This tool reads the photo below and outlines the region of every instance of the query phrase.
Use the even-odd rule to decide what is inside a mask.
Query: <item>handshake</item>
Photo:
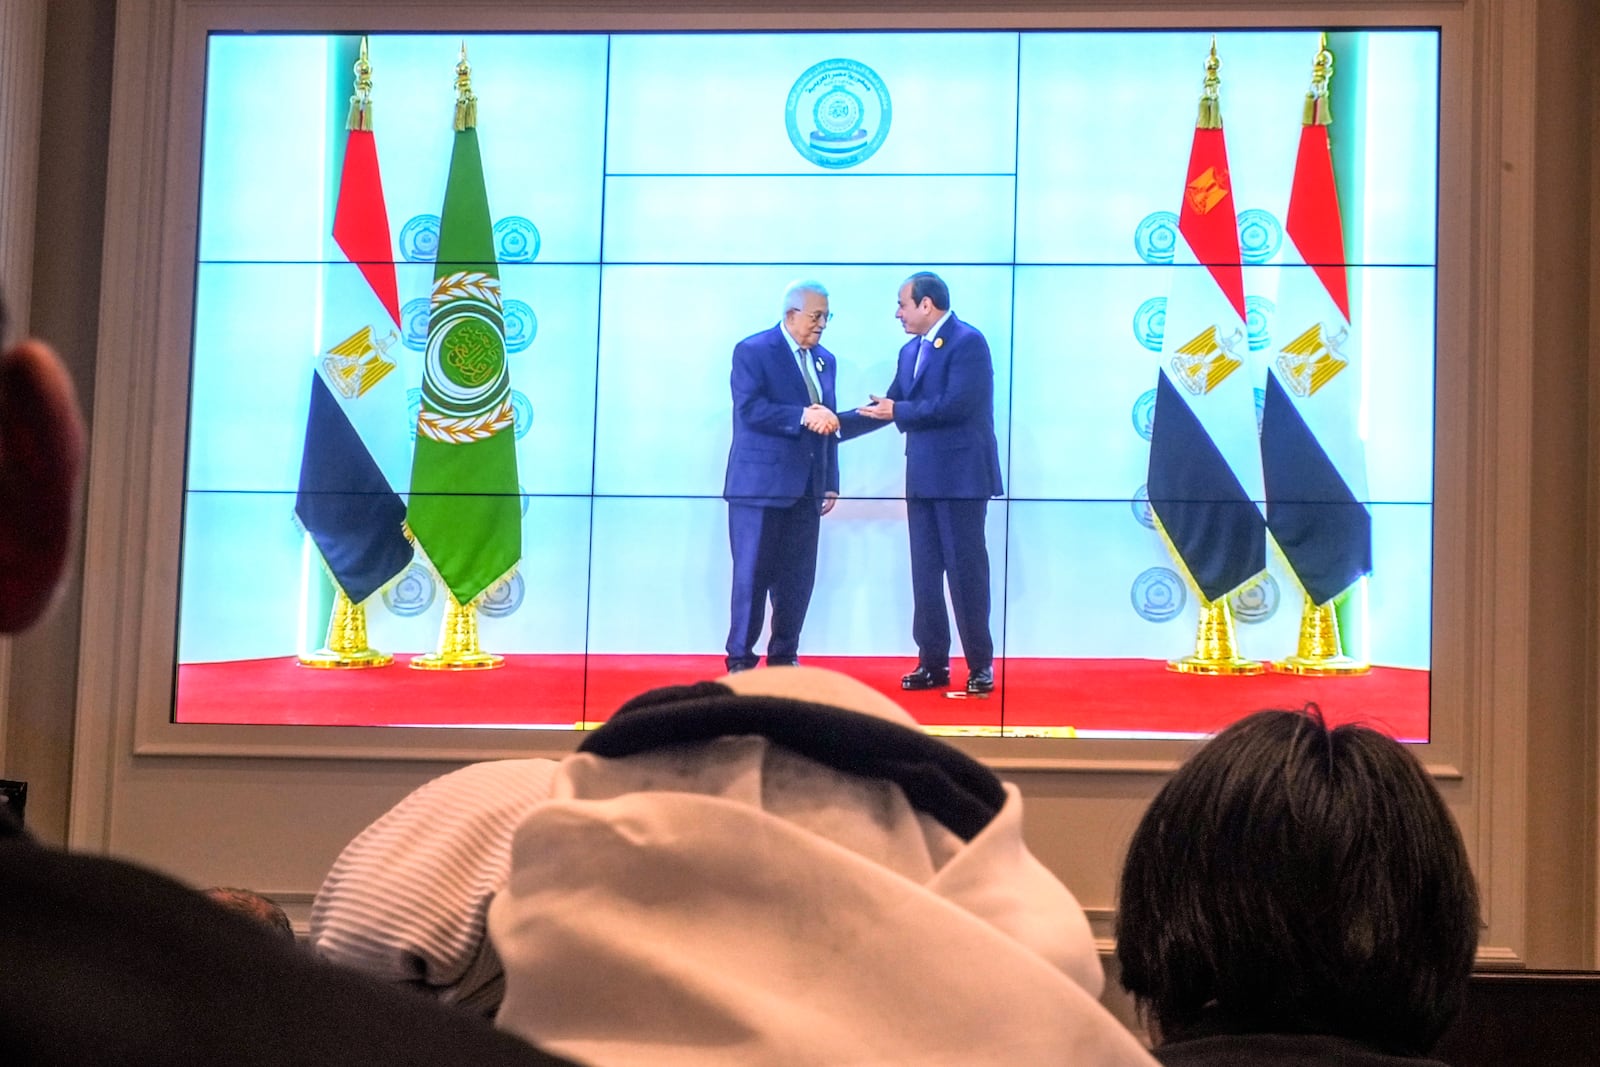
[[[820,404],[813,404],[803,410],[802,419],[802,425],[807,429],[820,435],[831,435],[839,431],[840,425],[837,415],[826,407]]]

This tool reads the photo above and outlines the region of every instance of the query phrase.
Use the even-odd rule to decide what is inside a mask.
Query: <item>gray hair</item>
[[[804,305],[804,293],[814,293],[826,299],[829,295],[827,289],[819,282],[812,280],[798,280],[791,283],[785,293],[783,305],[780,311],[781,316],[786,316],[789,311],[802,309]]]

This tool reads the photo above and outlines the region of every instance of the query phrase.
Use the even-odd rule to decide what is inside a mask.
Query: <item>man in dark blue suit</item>
[[[943,688],[949,683],[950,631],[944,596],[945,579],[968,668],[967,693],[986,694],[994,689],[993,642],[990,630],[990,572],[985,536],[987,499],[1003,493],[993,413],[993,366],[984,335],[951,314],[948,288],[937,275],[922,271],[909,277],[900,289],[896,316],[912,339],[899,352],[896,377],[883,397],[842,417],[845,440],[892,422],[905,436],[907,510],[913,591],[913,637],[920,653],[917,667],[901,679],[904,690]]]
[[[772,605],[772,627],[767,649],[768,666],[796,664],[800,634],[814,585],[820,517],[832,509],[839,492],[835,403],[836,361],[818,342],[831,316],[826,289],[815,281],[793,283],[785,295],[781,323],[741,341],[734,347],[732,367],[733,432],[723,494],[728,504],[733,571],[730,626],[726,662],[730,672],[753,668],[759,661],[753,650],[761,631],[769,597]]]

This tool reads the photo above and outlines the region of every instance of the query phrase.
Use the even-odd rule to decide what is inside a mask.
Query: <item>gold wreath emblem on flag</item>
[[[1314,395],[1349,364],[1343,359],[1340,348],[1348,336],[1348,327],[1341,326],[1336,334],[1330,337],[1325,336],[1323,323],[1316,323],[1283,348],[1276,364],[1286,384],[1294,395],[1303,398]]]
[[[1219,340],[1217,327],[1213,325],[1180,347],[1171,363],[1172,370],[1179,383],[1193,395],[1206,395],[1242,365],[1242,361],[1234,357],[1233,350],[1241,339],[1241,331],[1235,329],[1233,336]]]
[[[326,352],[321,365],[330,382],[346,400],[360,397],[395,368],[396,364],[382,358],[397,339],[397,334],[392,331],[384,338],[375,340],[372,326],[365,326]]]
[[[480,415],[469,417],[454,417],[446,416],[424,409],[418,416],[418,432],[429,439],[446,444],[465,444],[488,439],[503,430],[514,427],[514,410],[511,402],[508,398],[500,407]]]
[[[1226,168],[1213,166],[1208,168],[1187,185],[1185,195],[1189,205],[1197,214],[1204,215],[1211,211],[1229,195],[1229,174]]]

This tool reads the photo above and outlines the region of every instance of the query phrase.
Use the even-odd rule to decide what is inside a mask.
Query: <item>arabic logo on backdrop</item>
[[[797,151],[810,162],[828,169],[851,168],[872,156],[883,144],[889,132],[892,110],[888,88],[873,69],[855,60],[836,58],[821,61],[808,69],[793,83],[786,105],[786,124],[789,137]]]

